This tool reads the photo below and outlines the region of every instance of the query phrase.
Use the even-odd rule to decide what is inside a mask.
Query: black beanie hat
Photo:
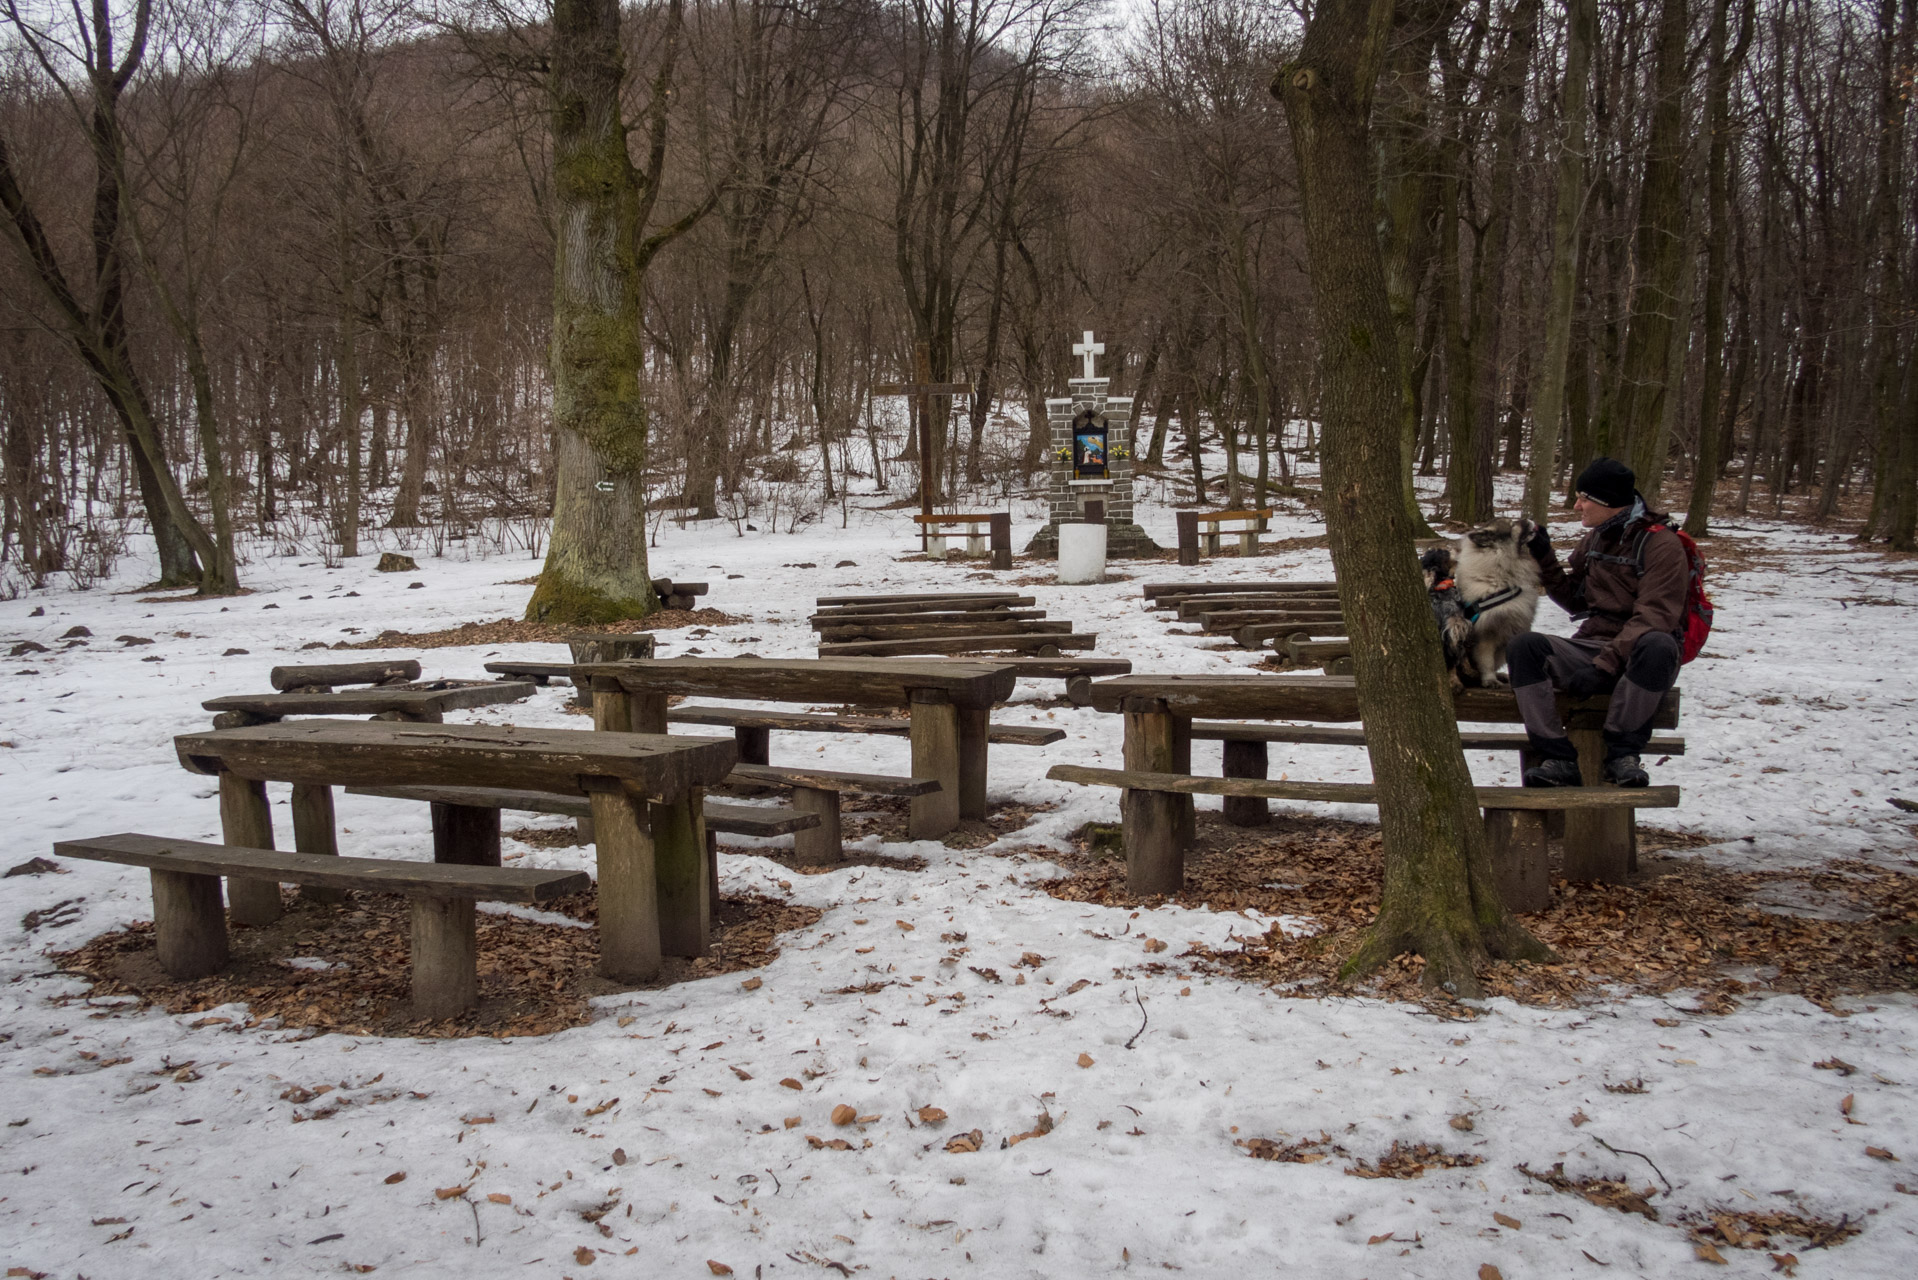
[[[1607,457],[1600,457],[1588,465],[1578,476],[1575,487],[1576,491],[1607,507],[1630,507],[1635,497],[1635,476],[1631,469],[1617,460]]]

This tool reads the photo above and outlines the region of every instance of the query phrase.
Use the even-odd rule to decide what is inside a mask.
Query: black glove
[[[1574,672],[1565,683],[1565,693],[1576,698],[1590,698],[1609,691],[1618,677],[1594,665]]]
[[[1524,545],[1527,551],[1542,568],[1555,564],[1557,561],[1547,528],[1542,525],[1537,525]]]

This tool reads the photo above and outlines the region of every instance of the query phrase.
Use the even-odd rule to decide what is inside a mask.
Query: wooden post
[[[1507,908],[1514,913],[1542,911],[1550,907],[1550,895],[1544,814],[1534,810],[1487,810],[1484,816],[1486,837],[1494,875]]]
[[[632,732],[632,709],[627,693],[613,680],[602,678],[595,678],[591,692],[594,727],[598,731]]]
[[[596,844],[594,827],[591,815],[578,817],[575,821],[576,829],[576,840],[581,847]]]
[[[1183,848],[1180,827],[1183,797],[1170,793],[1126,789],[1121,796],[1124,847],[1127,854],[1128,890],[1135,894],[1176,894],[1183,885]],[[1174,719],[1161,699],[1126,699],[1124,705],[1124,767],[1130,771],[1177,772]]]
[[[501,865],[501,824],[499,808],[450,804],[435,801],[430,804],[435,863],[496,867]]]
[[[618,981],[645,982],[657,977],[662,961],[653,841],[646,820],[646,802],[627,796],[614,779],[587,779],[595,788],[589,794],[596,836],[598,923],[600,938],[599,975]]]
[[[184,980],[204,977],[223,969],[229,957],[226,917],[222,902],[219,876],[172,872],[156,868],[151,871],[157,957],[160,967],[170,976]]]
[[[1223,744],[1223,761],[1222,776],[1229,778],[1251,778],[1263,780],[1267,778],[1269,765],[1268,744],[1263,741],[1239,741],[1227,739]],[[1270,818],[1268,801],[1261,797],[1226,796],[1223,803],[1224,820],[1235,826],[1252,827],[1266,824]]]
[[[990,535],[991,567],[995,570],[1008,570],[1012,569],[1011,516],[1009,512],[992,514],[989,529]]]
[[[436,1021],[455,1017],[472,1009],[477,1003],[475,901],[468,899],[413,897],[411,907],[412,1014],[417,1018]]]
[[[959,815],[961,819],[983,820],[987,814],[987,793],[989,708],[967,707],[958,710],[959,790]]]
[[[910,735],[912,777],[937,779],[941,790],[911,798],[907,833],[911,839],[937,839],[958,827],[962,789],[960,713],[944,691],[916,688],[910,692]]]
[[[1082,707],[1090,705],[1092,696],[1091,691],[1092,680],[1090,676],[1079,675],[1068,677],[1065,684],[1065,696],[1072,705]]]
[[[1566,810],[1563,871],[1567,880],[1622,884],[1629,874],[1635,830],[1635,810],[1628,808]],[[1602,786],[1604,750],[1602,731],[1595,729],[1572,729],[1568,735],[1578,752],[1583,784],[1587,786]]]
[[[331,786],[326,785],[293,784],[291,806],[295,849],[300,852],[324,856],[338,856],[335,810]],[[301,898],[315,904],[335,905],[345,901],[345,892],[340,889],[316,885],[301,885],[299,891]]]
[[[711,883],[703,809],[703,788],[693,787],[679,800],[669,803],[653,803],[649,806],[656,881],[659,944],[662,954],[693,958],[708,954],[711,911]]]
[[[219,774],[219,796],[223,843],[232,846],[267,849],[275,848],[270,809],[263,781],[243,779],[229,772]],[[233,923],[254,926],[271,924],[283,914],[277,881],[229,877],[227,892],[229,916]]]
[[[1171,719],[1173,772],[1190,775],[1192,771],[1191,717],[1175,715]],[[1196,842],[1196,797],[1188,794],[1179,794],[1174,797],[1177,803],[1179,816],[1178,829],[1181,849],[1190,849]]]
[[[667,706],[666,694],[628,694],[630,733],[664,734],[668,732],[666,716]]]
[[[831,865],[842,861],[844,857],[840,811],[840,795],[836,792],[795,786],[792,790],[792,806],[798,812],[816,814],[820,820],[819,827],[795,831],[795,861],[801,865]]]
[[[1200,548],[1197,522],[1199,513],[1195,511],[1177,511],[1175,515],[1178,552],[1177,562],[1181,565],[1197,565],[1200,559]]]
[[[717,833],[708,826],[705,830],[705,848],[709,903],[716,912],[720,899],[718,868],[718,852]]]

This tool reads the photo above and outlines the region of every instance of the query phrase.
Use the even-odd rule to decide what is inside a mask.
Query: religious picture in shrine
[[[1075,422],[1073,452],[1074,474],[1077,479],[1102,479],[1108,477],[1108,425],[1088,410]]]

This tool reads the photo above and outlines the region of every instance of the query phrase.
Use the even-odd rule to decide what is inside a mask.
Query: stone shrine
[[[1057,556],[1059,524],[1103,520],[1107,527],[1107,555],[1111,558],[1137,557],[1161,550],[1134,522],[1132,397],[1109,397],[1110,378],[1095,376],[1094,358],[1106,349],[1089,330],[1071,351],[1084,359],[1084,377],[1068,379],[1069,396],[1046,399],[1049,428],[1049,520],[1025,548],[1029,555]]]

